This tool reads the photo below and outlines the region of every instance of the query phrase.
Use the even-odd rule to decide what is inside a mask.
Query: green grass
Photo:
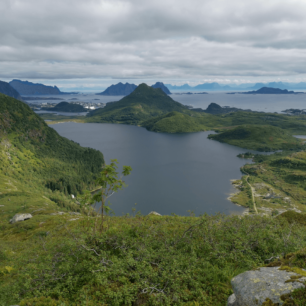
[[[167,131],[167,133],[182,133],[197,132],[205,129],[205,127],[199,124],[196,118],[193,117],[189,114],[180,113],[176,112],[172,112],[165,115],[153,118],[142,123],[142,126],[147,128],[148,130],[156,132],[162,132]]]
[[[68,116],[60,115],[52,113],[39,113],[38,116],[45,120],[46,120],[50,121],[45,123],[49,124],[61,122],[70,122],[70,121],[83,123],[84,121],[85,123],[85,117],[83,116]]]

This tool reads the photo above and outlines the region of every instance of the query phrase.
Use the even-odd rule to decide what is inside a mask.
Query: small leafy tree
[[[118,164],[117,159],[112,159],[110,164],[108,165],[105,164],[102,168],[100,175],[96,180],[96,184],[101,187],[97,189],[92,191],[85,191],[82,202],[90,203],[92,204],[101,201],[101,224],[100,231],[103,232],[104,220],[104,213],[109,211],[111,209],[106,204],[106,200],[116,192],[122,188],[127,186],[122,179],[125,176],[129,175],[132,170],[131,166],[123,166],[123,169],[121,175],[117,172]],[[97,226],[97,219],[96,217],[94,232],[96,232]]]

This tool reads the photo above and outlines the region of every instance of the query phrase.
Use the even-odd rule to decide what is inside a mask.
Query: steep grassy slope
[[[118,123],[133,124],[137,125],[143,121],[153,117],[162,115],[172,111],[183,112],[188,112],[187,108],[181,104],[173,100],[168,96],[159,88],[155,89],[145,84],[141,84],[130,94],[117,102],[109,103],[103,108],[90,112],[86,121],[89,122],[105,122]]]
[[[265,125],[257,126],[259,125],[243,125],[220,132],[222,133],[209,135],[209,138],[244,148],[256,150],[261,151],[268,151],[283,150],[293,148],[302,148],[302,141],[296,138],[291,135],[285,130],[277,127]]]
[[[52,190],[57,190],[62,191],[67,194],[76,194],[89,185],[93,183],[95,176],[99,172],[104,161],[103,156],[99,151],[87,148],[82,148],[76,143],[60,136],[56,131],[51,128],[24,103],[4,95],[0,95],[0,124],[1,158],[0,169],[3,174],[17,179],[26,180],[30,178]]]

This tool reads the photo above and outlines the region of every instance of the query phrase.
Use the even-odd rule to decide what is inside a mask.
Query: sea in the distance
[[[300,109],[306,109],[306,94],[264,94],[266,95],[258,94],[254,95],[246,94],[228,94],[224,92],[210,92],[207,94],[196,94],[195,92],[191,95],[172,93],[171,98],[185,105],[189,105],[198,108],[206,109],[210,103],[214,102],[222,106],[227,106],[245,109],[250,109],[254,111],[273,112],[281,113],[283,110],[291,108]],[[78,101],[96,103],[100,102],[105,103],[120,100],[124,96],[102,96],[91,93],[85,93],[87,94],[65,95],[61,95],[45,96],[48,97],[54,97],[63,99],[63,101],[72,102]],[[46,100],[45,102],[59,103],[61,101],[50,101]],[[41,96],[42,100],[38,102],[43,102],[44,96]],[[31,101],[32,104],[39,101]]]
[[[59,124],[51,125],[59,134],[78,143],[83,146],[98,149],[104,154],[106,163],[110,163],[110,159],[118,159],[120,166],[125,165],[131,166],[133,170],[130,176],[126,177],[126,182],[128,186],[110,198],[111,206],[117,216],[132,212],[133,207],[147,215],[150,211],[155,211],[163,215],[174,213],[178,215],[188,215],[190,210],[197,215],[205,213],[212,214],[219,212],[227,214],[241,214],[245,209],[230,202],[227,198],[235,190],[231,184],[231,180],[241,178],[240,167],[248,161],[237,158],[237,154],[248,151],[237,147],[207,139],[207,135],[213,132],[204,132],[181,134],[166,134],[150,132],[141,127],[115,124],[79,123],[68,122]]]

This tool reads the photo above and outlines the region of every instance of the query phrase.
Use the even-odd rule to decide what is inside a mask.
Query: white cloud
[[[290,78],[295,77],[303,79],[306,72],[306,31],[305,33],[306,20],[303,15],[306,8],[306,2],[302,0],[259,0],[255,1],[245,0],[193,0],[189,1],[159,0],[152,1],[136,0],[52,0],[1,0],[0,5],[2,15],[0,22],[0,78],[47,79],[104,78],[133,79],[153,79],[157,80],[178,79],[190,80],[199,79],[222,79],[227,80],[270,77]]]

